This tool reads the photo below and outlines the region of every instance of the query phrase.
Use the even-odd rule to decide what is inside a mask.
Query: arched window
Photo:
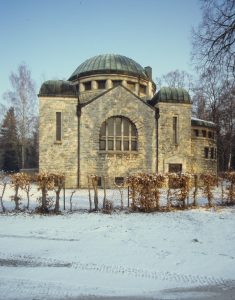
[[[115,117],[111,117],[102,124],[100,131],[100,137],[99,146],[100,150],[111,151],[137,151],[137,131],[135,125],[128,119],[124,117],[119,116]]]

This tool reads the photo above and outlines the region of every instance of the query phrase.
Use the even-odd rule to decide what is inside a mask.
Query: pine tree
[[[12,171],[19,171],[19,146],[17,134],[16,123],[14,108],[10,108],[7,112],[2,124],[0,132],[0,146],[2,154],[2,169],[7,172]]]

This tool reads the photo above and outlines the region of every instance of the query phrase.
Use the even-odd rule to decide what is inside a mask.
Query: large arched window
[[[129,119],[119,116],[115,116],[117,117],[112,117],[106,120],[102,125],[100,131],[100,137],[99,146],[100,150],[109,151],[137,151],[137,131],[135,126]]]

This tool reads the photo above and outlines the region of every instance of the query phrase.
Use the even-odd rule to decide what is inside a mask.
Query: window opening
[[[208,136],[206,134],[206,130],[202,130],[202,136],[204,137]]]
[[[174,116],[176,117],[173,117],[173,142],[176,146],[178,143],[178,117]]]
[[[115,184],[119,185],[119,186],[124,184],[124,177],[115,177]]]
[[[114,87],[118,86],[122,84],[122,81],[120,80],[113,80],[112,83],[113,83],[113,87]]]
[[[209,157],[209,149],[210,148],[206,147],[204,149],[204,156],[207,160]]]
[[[133,82],[128,81],[127,84],[127,86],[130,90],[135,91],[135,83]]]
[[[169,172],[172,173],[181,173],[182,171],[182,164],[169,164]]]
[[[91,90],[91,81],[87,82],[82,83],[84,84],[85,91],[86,90]]]
[[[143,85],[140,84],[139,88],[139,92],[143,94],[146,94],[146,87],[147,86]]]
[[[100,150],[113,151],[137,151],[137,131],[135,125],[128,119],[124,117],[111,117],[102,124],[100,131],[100,141],[99,145]]]
[[[214,148],[211,148],[211,152],[210,155],[211,153],[210,158],[213,159],[214,159]]]
[[[98,178],[97,185],[98,187],[102,187],[102,180],[100,176]]]
[[[61,112],[56,112],[56,141],[61,141],[62,137],[62,133],[61,131],[62,127]]]
[[[106,80],[99,80],[97,81],[98,85],[98,89],[105,89],[106,85]]]

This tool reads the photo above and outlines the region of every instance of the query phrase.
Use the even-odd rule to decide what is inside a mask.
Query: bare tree
[[[234,144],[235,132],[235,88],[233,79],[229,80],[221,76],[219,71],[214,67],[206,70],[200,76],[198,81],[195,85],[194,90],[193,102],[194,108],[194,114],[199,118],[209,120],[215,122],[217,126],[217,139],[219,170],[223,171],[231,169],[234,164],[233,157],[235,156],[233,144]]]
[[[25,64],[20,64],[16,73],[12,72],[9,79],[12,87],[12,90],[5,93],[4,97],[10,101],[15,109],[17,122],[17,128],[20,142],[21,146],[21,167],[25,169],[25,152],[27,144],[28,138],[32,137],[32,130],[35,126],[34,125],[35,121],[35,117],[37,113],[37,100],[34,82],[31,77],[31,73]]]
[[[218,124],[219,112],[219,108],[221,104],[221,96],[223,91],[224,85],[223,80],[220,75],[220,74],[215,67],[210,69],[206,69],[203,73],[200,74],[198,82],[194,86],[194,90],[193,103],[197,106],[197,110],[200,115],[197,115],[197,117],[206,119],[214,122]]]
[[[3,120],[3,118],[7,110],[6,106],[4,104],[0,103],[0,126]]]
[[[187,90],[187,91],[191,91],[193,86],[193,76],[185,71],[181,71],[177,69],[177,70],[172,71],[168,72],[168,73],[156,78],[157,87],[159,88],[162,86],[167,86],[177,88],[183,88]]]
[[[223,149],[221,164],[222,165],[222,169],[226,170],[230,170],[235,168],[235,160],[232,158],[235,158],[235,150],[234,146],[235,142],[235,87],[231,81],[226,81],[224,84],[224,88],[221,96],[220,115],[219,123],[220,125],[220,131],[221,149]]]
[[[197,29],[193,29],[193,40],[192,38],[193,49],[192,53],[194,62],[198,63],[200,68],[216,66],[220,68],[220,71],[230,74],[234,77],[235,75],[235,0],[202,0],[202,20]]]

